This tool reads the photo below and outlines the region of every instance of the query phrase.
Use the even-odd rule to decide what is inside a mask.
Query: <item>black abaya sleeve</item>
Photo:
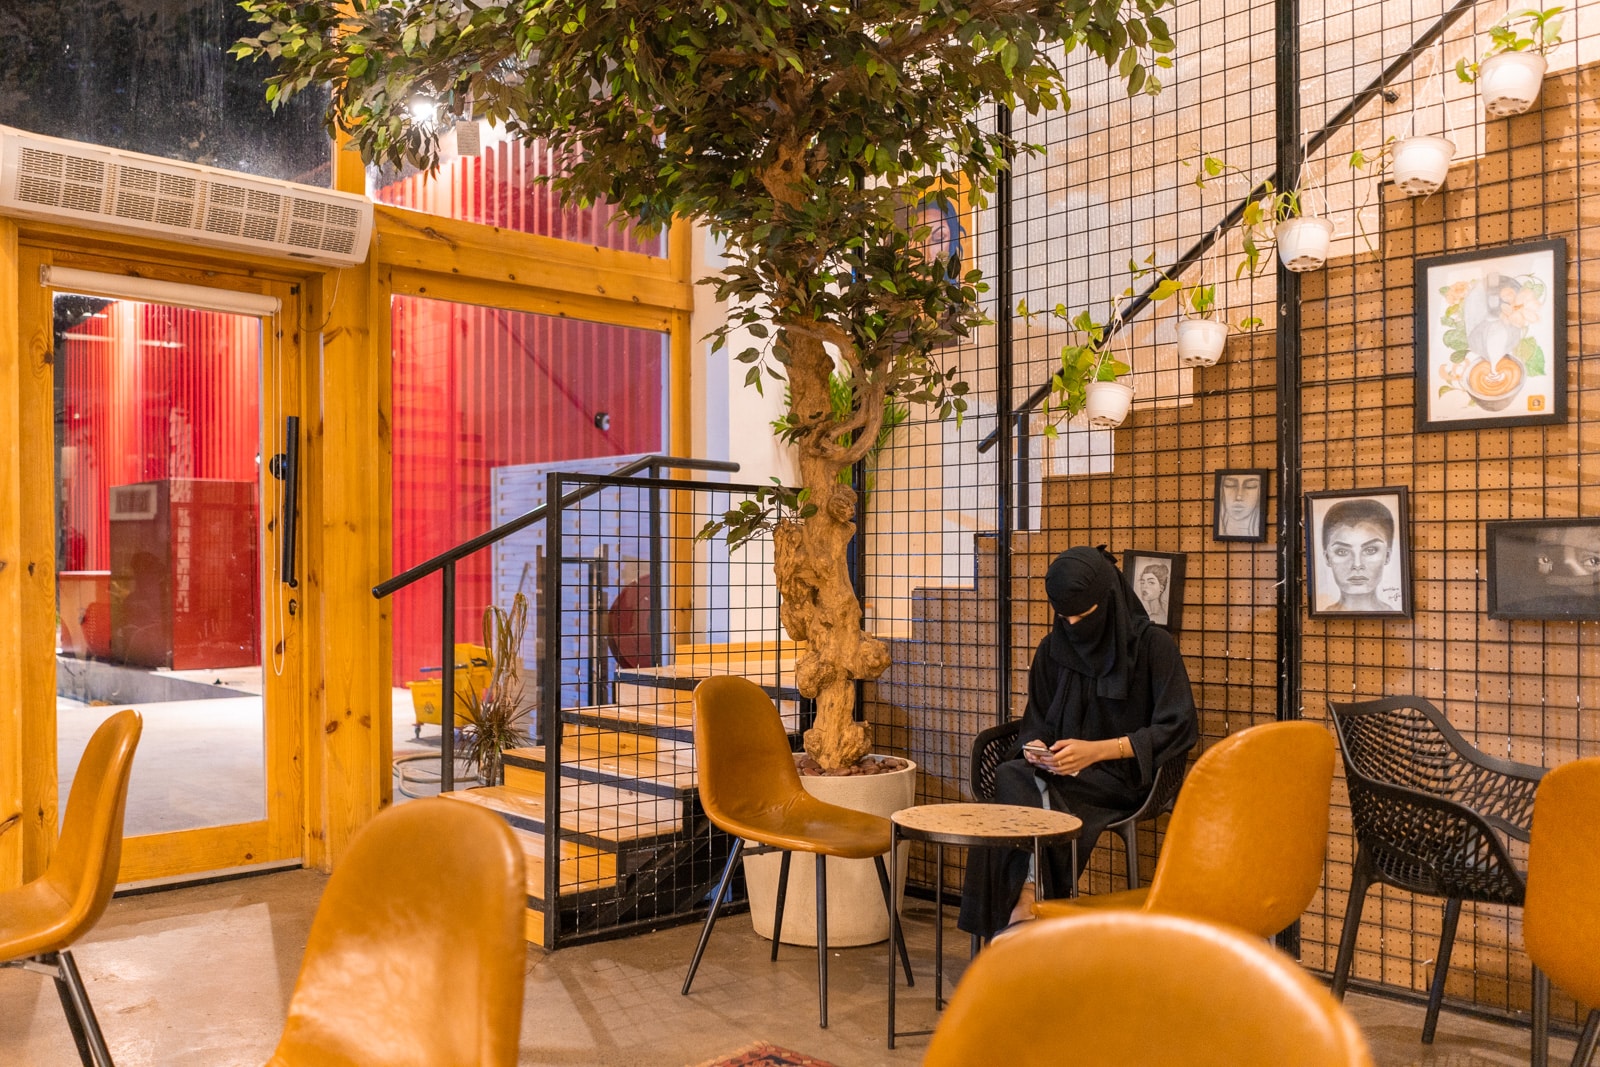
[[[1132,730],[1128,735],[1139,765],[1140,786],[1147,789],[1153,782],[1156,768],[1172,758],[1181,758],[1195,743],[1198,735],[1197,714],[1187,673],[1175,641],[1167,631],[1151,626],[1145,633],[1143,656],[1148,664],[1148,679],[1151,708],[1148,725]]]
[[[1028,698],[1016,741],[1007,755],[1008,760],[1020,756],[1022,746],[1031,740],[1040,740],[1049,745],[1060,738],[1046,717],[1062,682],[1062,670],[1049,653],[1048,647],[1050,639],[1048,634],[1037,647],[1030,667],[1028,693]]]

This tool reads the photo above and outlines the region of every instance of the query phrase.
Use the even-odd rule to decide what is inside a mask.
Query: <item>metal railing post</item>
[[[454,790],[455,658],[456,563],[452,561],[446,564],[442,571],[442,635],[443,657],[441,661],[442,692],[441,697],[441,765],[440,792],[448,792]]]
[[[559,931],[561,806],[558,764],[562,739],[560,713],[561,691],[562,579],[561,575],[563,548],[562,475],[557,471],[547,475],[545,613],[542,621],[544,638],[541,662],[541,715],[545,762],[544,789],[544,847],[545,875],[544,946],[547,950],[556,948]]]

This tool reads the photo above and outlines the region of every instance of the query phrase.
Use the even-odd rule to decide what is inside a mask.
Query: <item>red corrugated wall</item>
[[[261,322],[252,317],[114,300],[65,333],[63,400],[57,436],[63,448],[61,476],[66,483],[60,520],[64,533],[60,570],[104,570],[110,567],[108,491],[109,487],[174,477],[258,481]]]

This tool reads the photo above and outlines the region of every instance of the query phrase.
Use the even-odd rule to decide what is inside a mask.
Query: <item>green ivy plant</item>
[[[1564,21],[1564,6],[1522,9],[1509,12],[1489,30],[1490,47],[1477,62],[1470,62],[1464,57],[1458,60],[1455,71],[1460,81],[1468,83],[1474,82],[1478,76],[1482,63],[1495,56],[1510,52],[1534,52],[1542,56],[1547,55],[1562,41],[1561,34]]]
[[[553,186],[571,204],[607,203],[643,234],[682,218],[703,224],[724,240],[728,266],[707,282],[732,310],[716,341],[745,328],[759,343],[735,354],[750,384],[780,380],[790,388],[786,430],[796,450],[800,488],[774,532],[775,574],[788,636],[807,645],[797,665],[797,686],[819,709],[806,748],[829,771],[853,764],[870,746],[867,729],[853,719],[855,683],[888,668],[888,646],[865,631],[842,550],[853,533],[853,491],[837,480],[877,442],[888,397],[948,417],[965,411],[965,385],[947,357],[984,322],[981,275],[946,248],[929,248],[927,227],[911,221],[908,204],[959,208],[957,189],[981,208],[1011,156],[1033,150],[980,117],[997,105],[1031,113],[1067,107],[1067,63],[1084,52],[1099,58],[1130,95],[1160,91],[1157,72],[1171,65],[1172,38],[1161,12],[1171,0],[687,0],[670,4],[634,0],[241,0],[260,32],[234,46],[235,55],[271,61],[266,93],[276,103],[323,84],[332,89],[328,119],[368,161],[434,167],[440,127],[456,117],[487,120],[519,138],[542,141],[565,163]],[[844,371],[854,395],[842,420],[832,400],[829,375]]]

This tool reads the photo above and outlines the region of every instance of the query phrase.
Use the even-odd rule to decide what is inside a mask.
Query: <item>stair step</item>
[[[560,715],[564,723],[603,728],[609,730],[639,734],[693,746],[693,723],[692,704],[684,703],[643,706],[612,704],[563,709]]]
[[[569,752],[576,758],[604,756],[650,755],[659,752],[671,753],[684,751],[677,742],[664,741],[650,735],[590,726],[572,726],[563,730],[563,747],[564,759]]]
[[[618,796],[620,791],[604,786],[581,783],[574,787],[577,803],[569,803],[564,788],[561,822],[564,840],[588,845],[602,851],[615,852],[620,845],[645,842],[678,833],[684,826],[683,804],[677,800],[649,799],[633,802]],[[542,834],[547,829],[543,793],[532,793],[506,786],[491,786],[440,794],[458,800],[479,804],[497,812],[515,828]]]
[[[563,777],[613,786],[654,796],[687,799],[696,790],[696,775],[690,759],[675,759],[669,753],[614,755],[581,754],[577,747],[564,742],[560,772]],[[503,754],[507,786],[538,793],[543,791],[546,760],[544,746],[506,750]]]

